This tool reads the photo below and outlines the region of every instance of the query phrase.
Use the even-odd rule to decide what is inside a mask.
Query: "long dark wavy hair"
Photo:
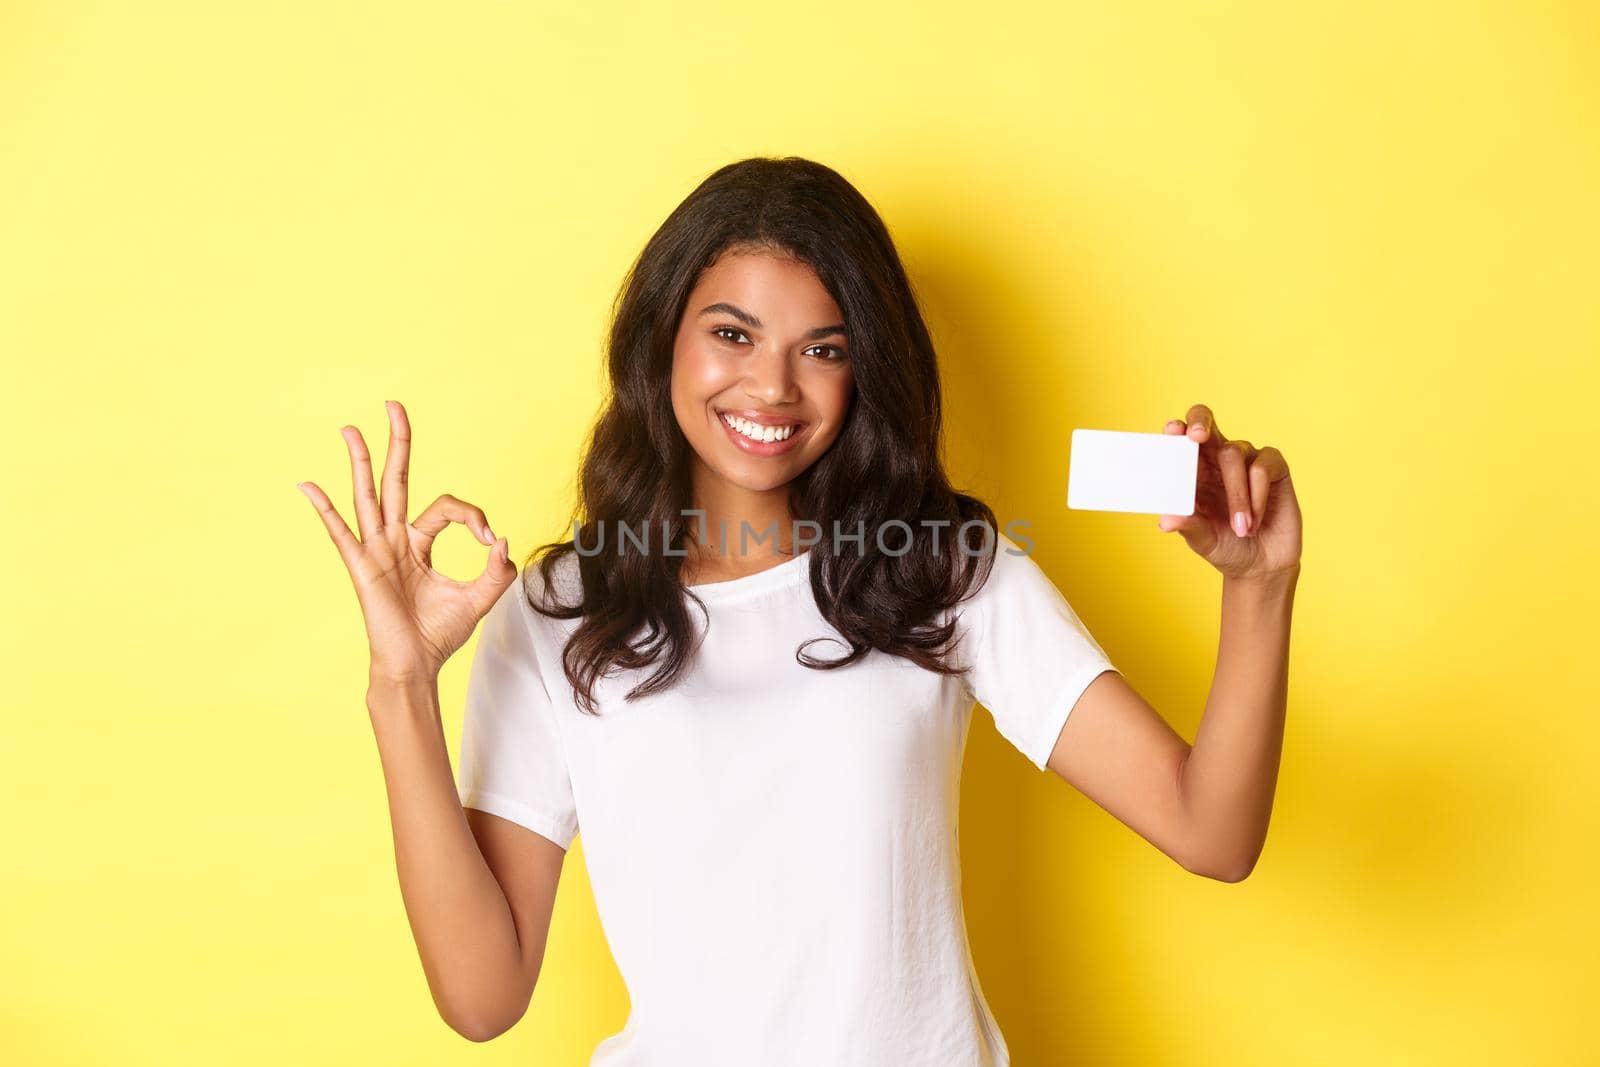
[[[809,550],[809,579],[818,610],[851,648],[842,658],[823,662],[796,648],[797,662],[819,671],[846,667],[877,649],[944,675],[967,673],[943,661],[953,650],[956,623],[936,620],[986,578],[998,540],[990,506],[951,487],[941,460],[941,393],[934,347],[888,230],[866,198],[835,170],[814,161],[792,156],[747,158],[711,172],[671,213],[634,261],[613,305],[608,348],[609,395],[592,430],[580,467],[574,539],[540,545],[525,562],[539,565],[547,594],[559,588],[555,569],[568,554],[578,558],[578,602],[545,606],[523,593],[539,613],[559,619],[583,618],[565,646],[562,665],[582,710],[598,715],[593,687],[600,677],[661,663],[649,677],[626,693],[629,700],[668,688],[687,665],[694,631],[684,593],[706,606],[679,578],[677,556],[658,551],[596,550],[605,528],[671,532],[664,542],[679,550],[698,528],[690,486],[690,447],[676,419],[669,392],[675,337],[690,293],[702,272],[728,250],[762,249],[809,264],[841,309],[848,332],[855,391],[845,423],[829,449],[790,483],[792,519],[814,521],[823,535]],[[910,526],[909,547],[899,556],[880,550],[878,526],[896,518]],[[895,524],[882,537],[893,553],[908,543],[908,533]],[[841,535],[866,530],[859,542],[832,536],[836,522]]]

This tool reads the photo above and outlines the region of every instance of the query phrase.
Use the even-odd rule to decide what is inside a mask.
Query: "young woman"
[[[408,523],[409,420],[394,402],[380,498],[360,432],[348,426],[359,540],[317,486],[304,482],[355,583],[371,646],[368,704],[387,786],[401,889],[430,989],[444,1020],[473,1041],[500,1035],[524,1014],[539,975],[564,852],[581,828],[599,915],[633,1004],[626,1026],[596,1049],[593,1065],[1006,1065],[1010,1056],[972,968],[959,890],[958,785],[972,708],[981,701],[1002,734],[1038,768],[1054,771],[1190,872],[1232,882],[1250,872],[1266,836],[1281,746],[1290,614],[1300,557],[1300,516],[1283,456],[1222,435],[1204,404],[1165,426],[1201,444],[1196,513],[1159,520],[1224,575],[1217,675],[1193,749],[1130,687],[1055,586],[979,500],[952,489],[940,464],[941,401],[935,353],[889,233],[869,203],[831,168],[794,157],[745,159],[714,172],[677,208],[647,244],[620,293],[609,343],[610,394],[582,463],[574,539],[540,546],[519,575],[481,509],[445,494]],[[436,676],[483,620],[468,680],[458,783],[442,735]],[[458,583],[431,569],[430,544],[453,521],[493,546],[483,575]]]

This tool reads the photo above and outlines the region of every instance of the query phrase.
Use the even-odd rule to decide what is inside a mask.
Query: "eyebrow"
[[[697,318],[709,314],[717,313],[729,315],[754,329],[764,329],[763,323],[755,316],[733,304],[718,302],[707,306],[698,313]],[[816,340],[836,334],[848,337],[848,331],[843,323],[813,328],[805,334],[806,339]]]

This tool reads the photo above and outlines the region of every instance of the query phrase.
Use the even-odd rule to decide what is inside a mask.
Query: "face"
[[[675,338],[671,390],[675,416],[695,455],[694,483],[701,492],[738,488],[761,493],[785,485],[824,454],[842,429],[855,388],[841,309],[808,265],[767,252],[728,252],[703,273],[690,295]]]

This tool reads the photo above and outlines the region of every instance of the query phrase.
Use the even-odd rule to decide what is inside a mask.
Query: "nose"
[[[798,401],[797,385],[788,355],[781,349],[773,348],[763,352],[758,352],[750,362],[745,385],[746,394],[755,402],[765,406],[775,406]]]

